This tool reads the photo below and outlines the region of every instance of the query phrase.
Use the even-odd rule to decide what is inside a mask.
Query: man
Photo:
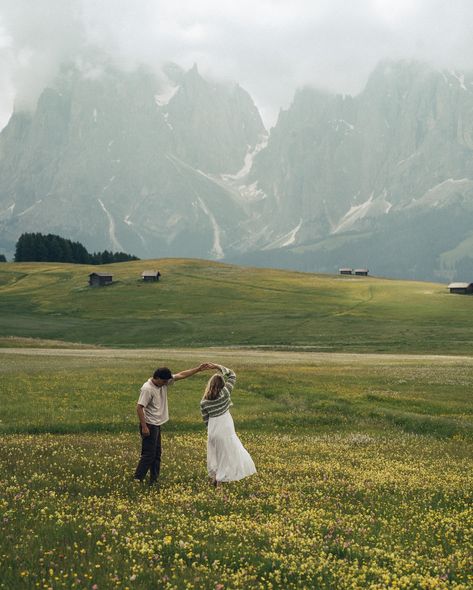
[[[135,480],[143,481],[149,469],[150,472],[150,486],[156,482],[160,472],[161,452],[161,426],[169,420],[167,396],[168,387],[176,381],[187,378],[210,367],[207,362],[197,367],[179,372],[173,376],[169,368],[165,367],[159,368],[154,372],[153,377],[143,384],[137,405],[137,412],[140,423],[140,430],[142,441],[141,457],[134,475]]]

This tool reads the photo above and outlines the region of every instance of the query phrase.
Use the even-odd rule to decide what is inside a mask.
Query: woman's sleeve
[[[200,407],[202,417],[204,421],[205,422],[207,423],[209,419],[209,417],[208,413],[206,409],[202,404]]]
[[[225,382],[225,388],[228,392],[230,395],[232,391],[236,381],[236,375],[234,371],[230,369],[220,365],[220,369],[224,378]]]

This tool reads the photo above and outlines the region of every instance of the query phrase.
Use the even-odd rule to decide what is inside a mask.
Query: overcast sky
[[[187,69],[196,61],[202,74],[238,82],[252,95],[268,127],[275,123],[279,109],[288,107],[297,88],[306,85],[318,86],[338,92],[355,94],[361,90],[370,72],[382,58],[412,58],[428,61],[439,67],[473,70],[473,0],[237,0],[38,0],[0,0],[0,128],[6,124],[14,102],[23,107],[34,105],[42,88],[54,77],[61,62],[77,58],[90,45],[106,51],[119,67],[129,68],[141,62],[157,67],[164,61],[174,61]]]

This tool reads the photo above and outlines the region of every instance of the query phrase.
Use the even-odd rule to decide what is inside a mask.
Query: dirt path
[[[217,359],[222,362],[238,361],[239,363],[278,364],[371,364],[378,363],[383,365],[403,363],[418,363],[451,365],[473,365],[473,356],[463,356],[402,354],[345,353],[269,350],[237,348],[200,348],[184,349],[180,348],[152,349],[124,349],[88,348],[74,349],[36,348],[12,348],[0,348],[0,355],[46,356],[87,358],[144,359],[183,359],[200,361]]]

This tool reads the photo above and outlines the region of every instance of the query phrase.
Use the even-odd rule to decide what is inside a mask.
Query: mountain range
[[[288,110],[281,110],[276,125],[268,132],[250,95],[237,84],[205,79],[195,66],[188,71],[170,63],[157,73],[143,67],[126,73],[104,63],[79,63],[65,66],[53,84],[42,92],[34,112],[15,111],[0,135],[0,249],[10,255],[21,232],[51,232],[84,243],[88,250],[119,250],[145,257],[187,256],[226,260],[243,264],[292,268],[313,272],[336,272],[340,266],[365,267],[376,275],[432,280],[473,280],[473,74],[440,70],[415,61],[384,61],[372,72],[363,91],[355,96],[339,95],[308,87],[298,90]]]

